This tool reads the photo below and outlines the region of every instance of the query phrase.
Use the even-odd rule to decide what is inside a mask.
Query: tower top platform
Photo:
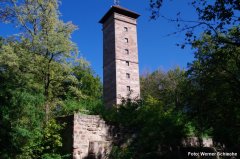
[[[103,16],[99,22],[99,23],[103,24],[113,13],[117,13],[133,18],[137,19],[140,15],[137,13],[122,7],[118,6],[119,5],[115,5],[111,7],[107,13]]]

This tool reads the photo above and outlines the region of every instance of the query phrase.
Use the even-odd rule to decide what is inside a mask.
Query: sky
[[[138,41],[139,59],[140,75],[146,71],[152,71],[161,68],[164,72],[177,66],[183,69],[187,69],[187,64],[193,60],[194,54],[190,47],[183,49],[176,45],[176,43],[180,43],[184,41],[184,35],[181,34],[166,36],[176,31],[176,24],[165,20],[164,19],[150,20],[149,0],[143,0],[139,1],[135,0],[120,0],[120,6],[124,7],[140,14],[141,15],[138,19],[138,23],[137,27],[138,33]],[[62,0],[60,7],[60,11],[62,15],[60,18],[65,22],[72,21],[72,23],[78,26],[78,30],[75,31],[72,36],[72,41],[77,44],[81,56],[90,62],[92,68],[98,76],[102,78],[103,70],[103,44],[102,27],[99,21],[102,17],[110,8],[114,4],[114,0]],[[167,0],[163,5],[160,13],[173,19],[179,11],[181,11],[181,15],[189,21],[197,17],[192,7],[188,5],[187,1],[173,0]],[[9,24],[0,24],[0,36],[6,37],[18,32]]]

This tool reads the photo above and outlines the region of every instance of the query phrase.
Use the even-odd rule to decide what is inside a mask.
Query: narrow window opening
[[[130,62],[128,61],[126,61],[126,65],[129,66],[130,64]]]
[[[129,55],[129,50],[127,49],[125,49],[125,54]]]
[[[128,28],[126,27],[124,27],[124,31],[127,32],[128,32]]]
[[[129,42],[128,38],[123,39],[125,40],[125,43],[128,43]]]
[[[127,91],[130,92],[131,90],[130,86],[127,86]]]
[[[126,73],[126,78],[130,79],[130,74],[128,73]]]

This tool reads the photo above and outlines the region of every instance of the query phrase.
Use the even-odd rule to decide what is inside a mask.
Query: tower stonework
[[[140,87],[139,74],[138,57],[137,34],[137,19],[139,16],[139,14],[119,6],[112,6],[108,12],[104,15],[100,22],[103,26],[103,85],[103,89],[104,103],[106,107],[110,107],[117,104],[120,104],[122,97],[126,97],[130,95],[129,97],[133,99],[140,97]]]

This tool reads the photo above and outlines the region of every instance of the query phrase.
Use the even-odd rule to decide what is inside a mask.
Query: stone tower
[[[139,74],[138,57],[137,34],[137,19],[139,16],[139,14],[119,6],[112,6],[108,12],[104,15],[100,22],[103,26],[103,75],[103,89],[104,103],[106,107],[110,107],[117,104],[121,104],[121,98],[130,95],[131,99],[140,97],[140,87]]]

